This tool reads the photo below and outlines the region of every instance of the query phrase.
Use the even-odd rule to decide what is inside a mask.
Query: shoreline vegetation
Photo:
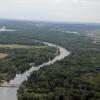
[[[14,78],[17,73],[23,73],[27,70],[28,70],[33,66],[29,64],[32,63],[34,63],[34,66],[40,65],[41,64],[49,60],[49,59],[53,59],[56,53],[57,56],[56,48],[52,47],[49,47],[43,44],[43,45],[36,46],[35,44],[35,46],[33,45],[34,46],[28,45],[20,45],[18,44],[14,45],[16,44],[6,45],[2,44],[2,46],[0,43],[0,52],[4,52],[5,53],[0,53],[0,59],[1,57],[0,62],[0,83],[1,83],[7,80],[8,81]]]

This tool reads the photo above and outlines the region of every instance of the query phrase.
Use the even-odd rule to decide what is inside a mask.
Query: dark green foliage
[[[44,62],[48,61],[49,59],[53,59],[54,56],[56,52],[56,49],[52,47],[47,47],[43,48],[34,48],[20,49],[16,48],[18,49],[4,48],[0,48],[0,52],[4,52],[9,54],[9,56],[7,58],[0,60],[0,78],[1,76],[0,80],[8,80],[12,78],[17,74],[15,73],[22,73],[29,69],[31,67],[30,63],[34,63],[34,66],[37,66],[43,63]]]
[[[84,33],[95,31],[100,29],[100,25],[93,25],[89,24],[85,25],[77,24],[62,24],[56,23],[58,24],[51,23],[33,22],[29,22],[27,25],[27,22],[13,22],[9,23],[9,20],[6,24],[6,22],[1,22],[10,27],[12,27],[17,30],[15,33],[9,33],[5,35],[3,34],[7,32],[2,33],[1,31],[0,37],[5,36],[2,38],[0,38],[0,41],[6,43],[6,41],[12,43],[12,41],[18,43],[18,38],[15,37],[19,37],[20,42],[25,40],[23,39],[30,39],[27,41],[34,39],[44,40],[50,42],[60,45],[71,51],[71,55],[63,60],[55,63],[55,64],[48,66],[46,66],[38,71],[33,72],[29,78],[28,76],[28,80],[23,82],[22,85],[18,91],[18,99],[21,100],[100,100],[100,44],[95,44],[93,43],[93,39],[85,36]],[[78,32],[78,35],[68,32],[62,32],[64,31],[73,31]],[[41,24],[41,23],[45,26],[36,26],[36,24]],[[2,78],[2,75],[0,75],[0,78]]]
[[[72,55],[67,59],[61,61],[49,66],[44,66],[46,67],[42,68],[38,71],[33,72],[29,78],[28,77],[28,81],[24,81],[22,85],[22,87],[25,86],[23,89],[20,88],[19,92],[18,90],[18,94],[22,94],[20,92],[21,90],[23,90],[22,95],[24,93],[29,94],[33,94],[33,97],[37,96],[39,98],[38,100],[41,100],[42,97],[42,100],[99,100],[100,98],[100,70],[95,70],[97,69],[96,65],[91,67],[91,66],[88,64],[92,62],[88,62],[87,66],[85,61],[85,64],[83,59],[81,62],[82,63],[81,65],[79,64],[80,62],[77,58],[76,60],[76,54],[74,54],[74,56]],[[82,52],[84,55],[85,57],[85,54],[86,53]],[[31,99],[32,100],[36,100],[38,99]],[[25,100],[23,99],[18,99],[21,100]],[[24,96],[27,97],[27,95]],[[27,100],[31,100],[29,99],[27,99]],[[78,53],[77,56],[78,58]],[[77,63],[74,63],[75,62]]]

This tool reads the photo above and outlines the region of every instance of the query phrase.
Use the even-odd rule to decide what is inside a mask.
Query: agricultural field
[[[0,44],[0,48],[12,48],[10,49],[18,48],[23,49],[27,49],[31,48],[29,49],[34,48],[44,48],[48,46],[38,46],[26,45],[14,44],[9,44],[3,45],[5,44]]]

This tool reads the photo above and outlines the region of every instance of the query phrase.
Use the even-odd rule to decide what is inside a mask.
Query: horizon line
[[[17,21],[30,22],[39,22],[52,23],[56,23],[69,24],[93,24],[97,25],[98,24],[99,26],[100,22],[93,22],[79,21],[71,21],[57,20],[35,20],[21,19],[15,19],[11,18],[13,19],[9,18],[0,18],[0,20],[7,20],[11,21],[9,20],[13,21]]]

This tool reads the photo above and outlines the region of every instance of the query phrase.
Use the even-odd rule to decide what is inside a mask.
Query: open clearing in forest
[[[2,59],[8,56],[8,54],[4,53],[0,53],[0,59]]]
[[[44,48],[48,46],[38,46],[26,45],[14,44],[0,44],[0,48],[13,48],[11,49],[16,48],[20,48],[24,49],[27,48],[25,49],[30,48]]]

